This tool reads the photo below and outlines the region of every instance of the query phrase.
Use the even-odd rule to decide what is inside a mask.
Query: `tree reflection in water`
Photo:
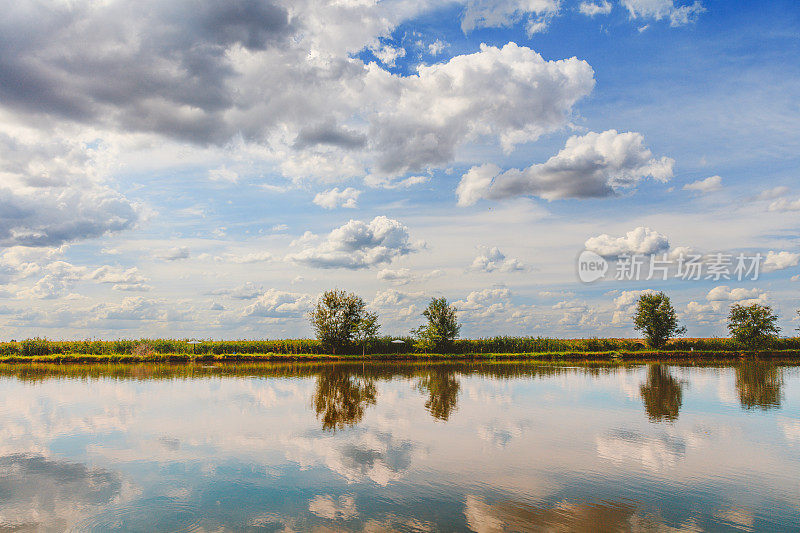
[[[741,405],[747,409],[759,408],[763,410],[780,407],[782,396],[781,388],[783,383],[779,368],[773,363],[755,360],[744,360],[735,368],[735,382]]]
[[[348,369],[334,366],[325,368],[318,374],[315,393],[312,401],[317,417],[322,420],[322,429],[334,431],[358,424],[363,419],[366,407],[376,403],[377,391],[374,379],[357,375]]]
[[[659,364],[651,364],[648,368],[647,381],[641,385],[640,392],[648,417],[651,421],[658,422],[665,419],[671,422],[677,420],[682,403],[682,382],[674,378],[666,367]]]
[[[447,421],[457,406],[458,395],[460,390],[460,381],[455,377],[455,373],[442,368],[436,368],[426,375],[420,378],[417,384],[417,388],[422,392],[427,392],[429,397],[425,404],[426,408],[434,418],[444,421]]]

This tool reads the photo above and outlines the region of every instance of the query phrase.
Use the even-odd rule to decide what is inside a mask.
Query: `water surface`
[[[264,364],[212,366],[0,366],[0,530],[77,531],[528,531],[703,531],[796,530],[800,521],[800,366],[753,361],[726,365],[692,366],[650,364],[611,366],[503,362],[476,364]]]

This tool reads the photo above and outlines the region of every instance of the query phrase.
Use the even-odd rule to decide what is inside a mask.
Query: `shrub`
[[[778,318],[769,305],[753,304],[746,306],[737,303],[731,306],[728,318],[728,330],[737,343],[751,349],[765,347],[773,344],[780,330],[776,323]]]
[[[140,342],[133,347],[131,351],[132,355],[139,357],[143,357],[152,356],[155,352],[152,347],[148,342]]]
[[[317,337],[324,350],[330,350],[333,354],[346,352],[352,348],[354,337],[361,332],[371,338],[376,334],[378,326],[376,316],[369,313],[365,310],[366,305],[363,299],[355,294],[339,290],[331,290],[323,293],[309,317]]]
[[[449,305],[446,298],[432,298],[426,310],[422,313],[428,322],[413,331],[417,338],[416,347],[424,351],[433,351],[439,353],[445,353],[451,350],[454,339],[458,337],[461,325],[457,322],[456,308]]]
[[[648,293],[640,295],[634,317],[634,328],[643,333],[648,345],[654,348],[662,348],[672,336],[684,334],[687,329],[679,326],[675,311],[669,298],[662,292],[657,293]]]

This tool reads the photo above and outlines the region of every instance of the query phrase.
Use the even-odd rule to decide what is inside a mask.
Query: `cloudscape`
[[[49,4],[24,0],[4,3],[0,26],[0,321],[3,339],[104,337],[291,338],[312,336],[307,313],[322,291],[336,287],[358,293],[381,318],[382,333],[403,336],[422,321],[420,314],[431,297],[445,296],[458,308],[465,338],[504,334],[566,337],[635,336],[630,316],[640,293],[666,290],[692,336],[724,336],[727,311],[733,303],[769,303],[780,316],[784,332],[794,331],[800,283],[800,66],[799,9],[793,1],[734,3],[718,0],[174,0],[170,1],[58,0]]]

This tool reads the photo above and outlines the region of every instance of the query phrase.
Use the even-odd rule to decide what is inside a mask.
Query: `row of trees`
[[[317,338],[322,344],[324,349],[334,354],[349,353],[358,345],[365,355],[368,342],[377,338],[380,327],[377,315],[367,310],[365,301],[357,295],[338,289],[324,292],[309,315]],[[648,345],[654,348],[663,348],[671,338],[686,334],[686,328],[680,325],[674,308],[669,297],[662,292],[640,294],[633,318],[634,328],[642,333]],[[744,305],[735,303],[730,309],[727,327],[732,337],[743,346],[750,349],[768,347],[781,330],[777,325],[778,318],[770,306],[759,304]],[[415,347],[426,352],[447,353],[453,342],[458,337],[461,326],[457,319],[457,310],[443,298],[432,298],[422,314],[427,321],[412,331],[415,341]]]
[[[662,348],[670,338],[685,334],[687,328],[679,325],[677,316],[669,298],[663,292],[642,294],[639,298],[634,316],[634,328],[642,333],[649,346],[656,348]],[[742,345],[750,349],[766,347],[776,338],[781,329],[777,326],[778,317],[769,305],[757,304],[746,305],[735,304],[730,307],[727,326],[732,338]]]
[[[342,290],[331,290],[323,293],[310,313],[309,317],[317,338],[322,344],[324,348],[334,354],[351,352],[354,346],[360,346],[364,355],[368,342],[377,338],[380,326],[377,320],[377,315],[366,310],[366,302],[355,293],[348,293]],[[446,353],[454,340],[459,335],[460,325],[457,320],[456,309],[443,298],[433,298],[423,312],[426,322],[411,332],[415,338],[415,346],[425,351]]]

